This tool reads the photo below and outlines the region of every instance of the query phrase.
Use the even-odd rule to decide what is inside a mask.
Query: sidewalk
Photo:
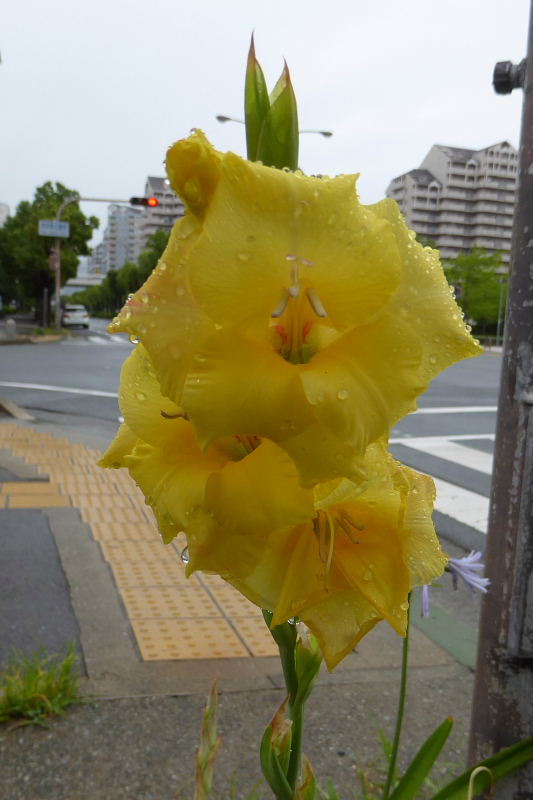
[[[226,734],[218,772],[221,797],[229,797],[230,776],[235,772],[244,798],[259,775],[257,748],[262,730],[282,698],[282,677],[277,654],[259,611],[216,576],[186,578],[180,555],[183,541],[163,546],[142,495],[123,471],[98,469],[98,450],[39,429],[39,425],[0,417],[0,545],[5,574],[3,597],[9,608],[1,634],[0,661],[13,643],[26,648],[35,640],[53,651],[76,639],[86,671],[82,690],[97,701],[71,710],[47,731],[20,728],[0,740],[2,767],[0,790],[6,800],[49,798],[54,800],[192,797],[190,783],[204,697],[216,677],[221,695],[220,727]],[[308,729],[314,731],[306,749],[320,777],[331,775],[346,794],[355,781],[355,772],[378,757],[377,728],[390,735],[395,709],[402,641],[382,623],[331,675],[324,671],[310,703]],[[449,714],[457,718],[457,727],[444,758],[462,768],[468,724],[472,673],[418,630],[413,630],[411,649],[410,708],[406,725],[405,752],[412,756],[426,734]]]

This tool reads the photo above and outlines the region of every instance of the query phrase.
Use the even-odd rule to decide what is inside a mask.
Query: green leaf
[[[266,83],[262,69],[255,55],[254,37],[252,36],[248,57],[245,84],[245,118],[247,149],[247,158],[252,161],[257,160],[257,149],[262,126],[270,108],[270,101]]]
[[[474,778],[474,795],[479,794],[490,786],[492,782],[495,782],[519,768],[533,758],[533,738],[528,738],[500,751],[495,755],[483,761],[466,771],[436,794],[432,800],[466,800],[471,773],[478,766],[486,766],[492,774],[492,780],[488,772],[481,772]]]
[[[264,165],[293,170],[297,169],[298,163],[299,135],[297,105],[287,65],[285,64],[283,71],[270,97],[270,107],[263,121],[256,153],[256,160],[260,160]]]
[[[447,718],[428,738],[422,746],[392,793],[388,800],[413,800],[435,762],[453,727],[453,722],[452,718]]]
[[[276,797],[280,800],[293,800],[293,793],[285,774],[280,759],[276,753],[272,744],[273,728],[272,723],[267,726],[263,735],[260,747],[260,761],[264,777],[272,789]]]

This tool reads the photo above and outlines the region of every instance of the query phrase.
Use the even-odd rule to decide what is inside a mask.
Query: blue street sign
[[[70,234],[69,223],[62,221],[41,219],[39,222],[38,234],[42,236],[55,237],[68,238]]]

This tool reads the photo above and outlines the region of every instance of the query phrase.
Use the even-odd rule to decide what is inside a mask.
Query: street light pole
[[[56,236],[54,245],[51,250],[50,256],[50,260],[54,270],[55,278],[54,296],[55,310],[55,328],[59,331],[61,327],[60,301],[61,291],[61,239]],[[83,197],[76,193],[68,197],[59,207],[56,214],[55,221],[59,222],[64,209],[70,204],[76,202],[97,202],[129,204],[131,200],[119,199],[101,198]]]
[[[326,130],[304,129],[300,129],[299,132],[300,134],[305,133],[312,133],[321,135],[327,138],[333,136],[333,132]],[[245,121],[240,119],[225,115],[215,115],[218,122],[224,123],[229,121],[245,125]]]
[[[518,169],[518,190],[514,218],[508,297],[498,414],[486,557],[486,573],[491,582],[491,590],[483,597],[470,740],[469,761],[475,763],[500,749],[532,735],[533,729],[533,285],[533,87],[533,1],[530,10],[527,58],[517,67],[506,61],[496,64],[494,84],[497,93],[508,93],[521,86],[524,91]],[[499,800],[530,800],[533,796],[533,761],[503,780],[497,791]]]
[[[61,239],[56,237],[53,250],[55,266],[55,289],[54,293],[55,311],[55,327],[58,332],[61,328],[60,302],[61,290]],[[64,210],[68,205],[81,199],[77,193],[68,197],[58,208],[55,219],[57,222],[61,220],[61,216]]]

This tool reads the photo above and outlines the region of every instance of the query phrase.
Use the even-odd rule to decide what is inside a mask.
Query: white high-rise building
[[[108,220],[101,243],[94,248],[90,263],[89,269],[92,274],[104,274],[113,269],[119,269],[127,262],[137,262],[140,254],[146,246],[148,237],[160,229],[170,231],[177,219],[183,216],[185,211],[183,202],[177,197],[168,180],[164,178],[149,176],[146,181],[144,197],[155,196],[160,203],[154,208],[143,206],[132,207],[127,205],[112,204],[108,208]]]
[[[182,201],[176,194],[170,184],[169,179],[158,177],[148,176],[145,186],[145,197],[155,196],[160,203],[155,208],[143,207],[144,221],[144,226],[143,230],[144,242],[152,234],[161,229],[170,231],[177,220],[184,215],[185,211],[184,205]]]
[[[449,259],[475,247],[481,247],[490,252],[503,252],[504,262],[509,262],[513,215],[517,184],[517,152],[509,142],[504,141],[479,150],[434,145],[418,169],[414,169],[392,180],[385,193],[398,202],[408,224],[414,231],[435,243],[443,259]]]

